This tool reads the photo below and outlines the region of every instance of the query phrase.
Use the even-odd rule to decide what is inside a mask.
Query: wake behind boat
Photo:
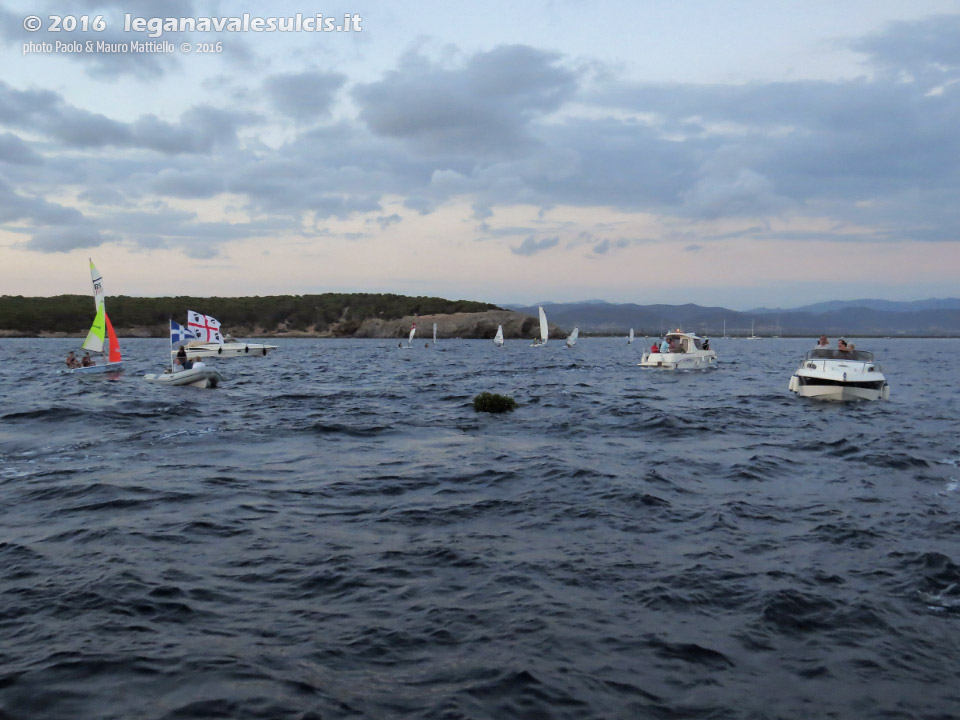
[[[709,348],[709,339],[700,337],[692,333],[685,333],[678,329],[676,332],[667,333],[663,342],[654,352],[653,348],[643,353],[639,367],[677,370],[705,370],[716,366],[717,359],[715,351]]]
[[[832,401],[845,401],[889,399],[890,389],[880,366],[875,363],[873,354],[867,351],[835,349],[824,347],[818,347],[809,351],[789,382],[789,390],[801,397]]]

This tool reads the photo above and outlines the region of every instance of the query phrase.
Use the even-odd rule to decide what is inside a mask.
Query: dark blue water
[[[586,338],[571,352],[557,343],[536,351],[519,342],[446,341],[442,349],[397,350],[395,341],[283,341],[271,356],[219,362],[226,381],[216,390],[156,387],[139,376],[161,368],[167,345],[161,340],[122,340],[127,370],[122,379],[55,375],[72,340],[4,340],[0,348],[0,719],[49,718],[324,718],[946,718],[960,715],[960,448],[960,340],[858,340],[857,348],[875,351],[893,389],[889,403],[819,405],[788,393],[788,379],[812,340],[714,341],[722,366],[707,374],[672,374],[636,368],[644,342]],[[513,394],[521,406],[509,416],[475,415],[471,397],[484,390]]]

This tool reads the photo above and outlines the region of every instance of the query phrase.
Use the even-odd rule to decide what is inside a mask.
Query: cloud
[[[517,255],[526,256],[530,256],[557,246],[559,242],[559,237],[555,236],[550,238],[535,239],[532,235],[524,239],[518,247],[511,248],[511,252]]]
[[[313,122],[330,115],[335,93],[346,81],[346,76],[339,73],[324,73],[316,71],[307,71],[299,73],[273,74],[265,80],[264,87],[273,104],[278,111],[295,120],[302,122]]]
[[[69,252],[77,249],[98,247],[109,240],[93,227],[85,226],[80,227],[60,228],[48,228],[33,233],[31,239],[23,244],[27,249],[44,253]]]
[[[419,151],[433,154],[445,152],[472,153],[478,150],[503,154],[533,141],[528,131],[532,120],[557,110],[576,90],[576,74],[560,65],[560,55],[525,46],[511,45],[472,55],[459,67],[448,68],[417,54],[406,55],[398,69],[387,73],[383,80],[356,86],[352,94],[360,109],[360,118],[374,134],[413,142]]]
[[[11,133],[4,133],[0,135],[0,162],[11,164],[24,165],[40,165],[43,161],[42,157],[18,136]]]

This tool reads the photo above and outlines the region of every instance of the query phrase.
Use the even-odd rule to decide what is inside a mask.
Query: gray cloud
[[[520,245],[510,249],[513,254],[524,256],[530,256],[557,246],[559,242],[559,237],[555,236],[550,238],[537,239],[531,235],[524,239]]]
[[[338,73],[324,73],[316,71],[307,71],[300,73],[277,74],[268,77],[264,83],[264,88],[278,111],[300,122],[314,122],[329,115],[336,91],[346,82],[346,76]]]
[[[360,117],[375,134],[415,142],[420,150],[428,153],[484,151],[502,153],[530,141],[528,126],[532,120],[559,108],[576,90],[575,74],[559,65],[560,56],[525,46],[501,46],[488,52],[474,55],[458,68],[448,69],[415,54],[408,55],[397,70],[386,74],[382,81],[357,86],[352,93],[360,108]]]
[[[0,162],[22,165],[40,165],[43,161],[42,157],[37,153],[26,143],[19,137],[10,133],[0,134]]]

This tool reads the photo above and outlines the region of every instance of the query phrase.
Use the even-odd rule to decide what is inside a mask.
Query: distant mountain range
[[[799,308],[781,310],[759,309],[746,312],[740,312],[720,307],[705,307],[693,304],[677,305],[614,304],[594,301],[575,303],[543,303],[549,322],[569,331],[578,325],[582,333],[607,334],[626,334],[632,326],[638,335],[658,336],[669,330],[680,328],[713,336],[721,335],[746,336],[752,331],[761,336],[815,336],[823,334],[833,337],[844,335],[891,336],[960,336],[960,299],[933,299],[904,303],[876,300],[826,302]],[[509,309],[536,316],[537,306],[506,305]]]
[[[905,302],[891,301],[876,299],[866,299],[843,301],[829,301],[788,309],[781,309],[759,308],[747,311],[754,314],[766,314],[804,312],[817,314],[853,308],[861,308],[889,312],[909,312],[927,310],[960,310],[960,298],[931,298],[923,300]]]

